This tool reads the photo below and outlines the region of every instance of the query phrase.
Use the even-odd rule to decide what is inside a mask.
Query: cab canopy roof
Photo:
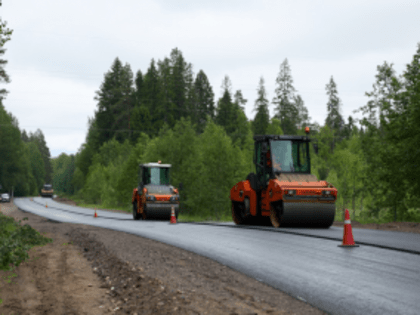
[[[171,166],[171,164],[167,164],[155,163],[148,163],[144,164],[140,164],[140,167],[153,167],[166,168],[170,168]]]
[[[256,135],[252,138],[254,138],[254,141],[258,141],[275,140],[293,140],[310,141],[310,138],[306,136],[286,135]]]

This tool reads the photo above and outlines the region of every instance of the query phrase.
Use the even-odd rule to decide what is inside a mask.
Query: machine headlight
[[[330,195],[331,193],[331,191],[322,191],[322,194],[325,195]]]
[[[151,195],[146,195],[146,199],[150,201],[155,201],[156,200],[155,196]]]
[[[296,190],[289,190],[285,192],[287,193],[286,194],[290,196],[292,196],[296,194]]]
[[[172,201],[178,201],[179,200],[179,196],[177,195],[173,196],[169,199]]]

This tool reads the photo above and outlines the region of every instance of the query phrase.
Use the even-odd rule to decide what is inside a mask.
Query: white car
[[[8,193],[3,193],[1,196],[1,201],[4,202],[10,202],[10,197]]]

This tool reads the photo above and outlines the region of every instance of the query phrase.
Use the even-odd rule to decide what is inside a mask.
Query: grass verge
[[[21,220],[17,222],[12,218],[4,215],[0,213],[0,270],[10,271],[19,266],[21,262],[29,259],[28,251],[35,246],[42,246],[53,241],[53,239],[44,236],[27,224],[20,226]],[[26,217],[22,220],[28,219]]]

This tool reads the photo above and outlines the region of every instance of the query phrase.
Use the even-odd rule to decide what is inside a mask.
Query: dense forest
[[[214,100],[214,92],[204,71],[194,74],[192,65],[186,61],[178,48],[173,49],[169,56],[157,61],[153,59],[144,75],[140,70],[134,75],[128,63],[124,64],[116,57],[96,94],[97,108],[90,122],[85,142],[75,156],[63,154],[53,161],[55,189],[90,203],[110,207],[130,208],[132,190],[137,184],[138,163],[159,161],[172,164],[172,185],[183,183],[181,207],[185,213],[217,218],[230,212],[229,189],[253,170],[252,158],[254,134],[276,134],[303,135],[304,126],[311,126],[311,135],[317,148],[312,150],[312,173],[322,180],[326,180],[338,188],[337,219],[341,219],[344,208],[350,209],[354,218],[363,221],[420,220],[419,166],[420,154],[419,144],[420,100],[420,44],[412,61],[399,77],[390,63],[379,64],[372,91],[366,93],[370,100],[359,109],[364,118],[358,122],[350,116],[346,120],[341,114],[343,105],[333,75],[325,86],[327,115],[323,126],[311,123],[308,111],[301,96],[296,93],[288,59],[282,62],[276,81],[275,95],[271,102],[275,107],[274,118],[269,115],[269,104],[263,78],[256,84],[257,96],[254,102],[255,118],[248,121],[243,109],[248,100],[244,99],[240,90],[232,91],[230,78],[226,75],[222,82],[222,95],[218,100]]]
[[[0,88],[0,183],[4,192],[14,190],[15,195],[37,195],[45,182],[52,182],[56,192],[92,204],[130,209],[132,189],[137,186],[138,163],[160,161],[173,164],[171,182],[177,188],[182,181],[181,210],[186,214],[219,218],[230,213],[229,189],[238,181],[242,180],[253,170],[253,134],[303,135],[305,125],[310,127],[314,146],[311,147],[312,173],[320,179],[331,183],[338,188],[337,219],[340,219],[345,208],[352,210],[352,217],[362,222],[377,221],[420,221],[420,126],[420,44],[403,73],[398,75],[388,62],[378,65],[372,91],[365,92],[369,100],[357,110],[363,114],[362,120],[342,117],[342,102],[333,75],[325,85],[327,114],[323,125],[312,123],[303,99],[294,86],[291,68],[287,58],[280,64],[273,100],[268,100],[263,76],[256,80],[255,118],[249,121],[244,111],[247,101],[240,90],[233,91],[229,77],[225,76],[221,85],[221,97],[216,100],[214,91],[204,71],[193,72],[193,64],[187,62],[179,48],[173,49],[168,57],[156,61],[152,59],[144,74],[140,69],[134,74],[129,64],[115,58],[94,96],[97,106],[89,125],[85,141],[75,155],[62,154],[52,159],[41,129],[29,134],[19,128],[17,119],[5,110],[3,103],[8,92]],[[0,58],[4,55],[4,46],[13,32],[0,20]],[[0,59],[0,82],[9,83],[9,77],[4,68],[7,61]],[[276,113],[270,118],[269,109],[270,102]]]

